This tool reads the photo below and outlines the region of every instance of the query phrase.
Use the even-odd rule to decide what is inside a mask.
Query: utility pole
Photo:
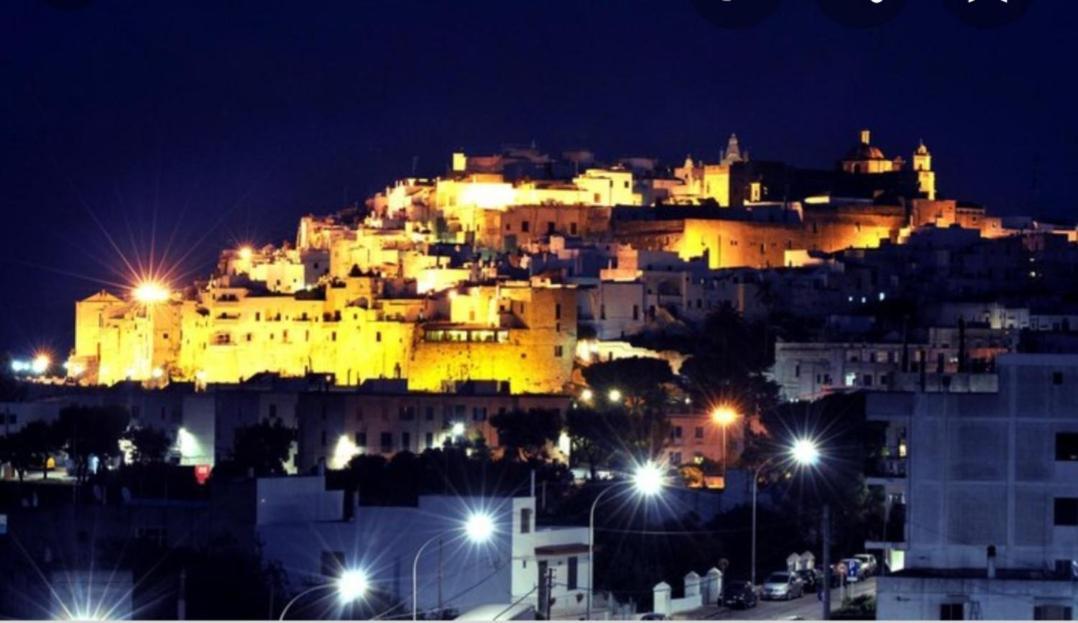
[[[831,540],[830,506],[825,503],[822,509],[821,527],[822,549],[823,586],[821,592],[822,620],[829,620],[831,617],[831,576],[832,574],[830,560]]]
[[[545,589],[543,598],[543,602],[541,605],[543,613],[545,619],[549,620],[552,607],[553,599],[552,593],[555,575],[555,569],[551,567],[547,569],[545,577],[541,580],[545,583]]]

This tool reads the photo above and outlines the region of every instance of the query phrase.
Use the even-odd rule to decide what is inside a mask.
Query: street
[[[803,598],[786,601],[759,601],[757,607],[746,610],[733,610],[712,606],[694,611],[676,614],[672,618],[693,620],[702,619],[772,620],[791,620],[795,619],[814,620],[821,620],[821,604],[814,594],[806,594]],[[876,583],[875,577],[865,581],[850,585],[848,590],[850,599],[862,595],[875,593]],[[841,589],[832,589],[832,610],[836,610],[842,606]]]

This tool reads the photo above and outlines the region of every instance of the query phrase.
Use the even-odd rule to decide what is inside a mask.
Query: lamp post
[[[759,465],[754,472],[752,480],[751,551],[751,579],[752,585],[755,590],[757,576],[756,571],[757,515],[758,480],[762,470],[778,457],[773,455]],[[815,442],[809,439],[798,439],[788,450],[789,458],[793,460],[795,464],[802,466],[810,466],[815,464],[819,461],[820,453],[819,449]]]
[[[658,494],[665,485],[665,475],[661,467],[649,461],[635,469],[630,482],[631,489],[643,497],[651,497]],[[612,486],[605,489],[596,496],[591,506],[589,516],[589,525],[588,548],[589,579],[586,600],[586,615],[585,620],[591,620],[591,612],[594,583],[595,565],[594,548],[595,514],[600,501],[609,493],[617,489],[617,487]]]
[[[328,589],[335,589],[341,604],[346,604],[365,597],[370,587],[368,577],[364,571],[357,569],[344,571],[334,582],[320,584],[310,587],[294,596],[283,608],[279,617],[279,621],[284,621],[288,611],[293,605],[303,597],[316,591]]]
[[[473,543],[480,544],[487,542],[493,535],[496,529],[493,517],[486,513],[474,512],[467,519],[462,527],[464,536]],[[430,538],[419,547],[413,560],[412,577],[412,621],[418,620],[418,565],[421,554],[429,545],[442,538],[449,532],[441,532]]]
[[[716,408],[712,411],[711,418],[720,427],[722,436],[722,472],[725,479],[727,469],[727,457],[728,453],[727,446],[727,428],[738,419],[738,414],[732,407],[724,405]]]

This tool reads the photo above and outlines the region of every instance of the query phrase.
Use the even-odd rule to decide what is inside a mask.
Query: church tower
[[[935,174],[932,168],[932,156],[922,139],[913,156],[913,169],[917,172],[920,190],[929,200],[935,200],[937,195]]]

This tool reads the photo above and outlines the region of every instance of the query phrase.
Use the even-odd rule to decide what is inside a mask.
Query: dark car
[[[803,569],[795,572],[797,576],[801,579],[806,592],[816,592],[820,583],[820,579],[814,569]]]
[[[752,608],[757,605],[757,595],[751,583],[746,581],[730,581],[725,583],[720,600],[720,605],[730,608],[743,609]]]

